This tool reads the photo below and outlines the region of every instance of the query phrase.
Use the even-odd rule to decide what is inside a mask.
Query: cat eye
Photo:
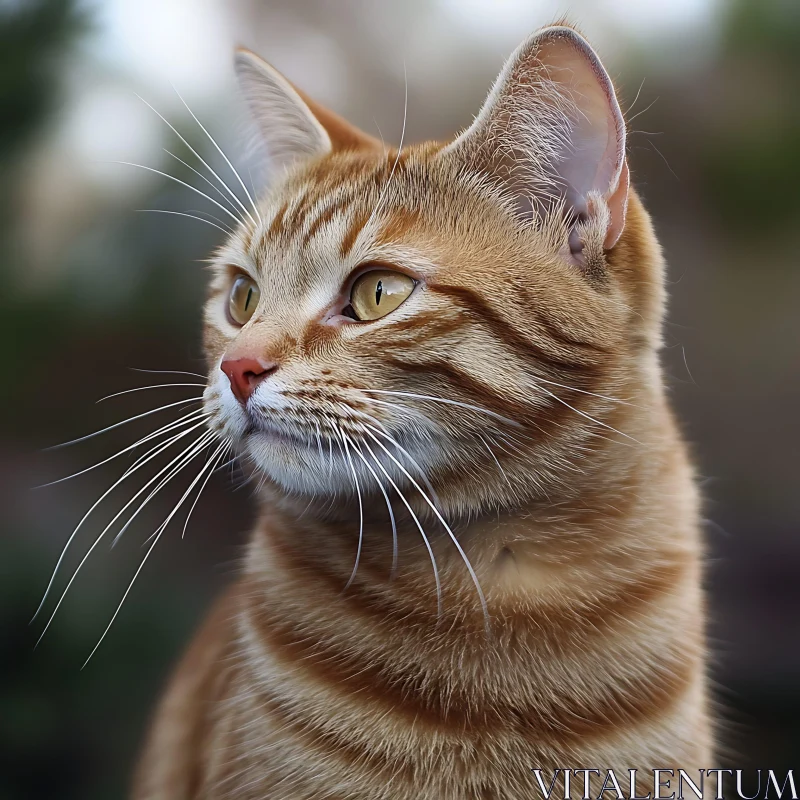
[[[256,283],[249,276],[239,275],[234,281],[229,294],[228,309],[230,317],[235,324],[245,325],[251,318],[259,301],[260,291]]]
[[[372,270],[361,275],[355,282],[351,290],[350,305],[355,319],[362,321],[372,321],[383,317],[400,306],[411,294],[416,284],[414,280],[404,273],[388,270]]]

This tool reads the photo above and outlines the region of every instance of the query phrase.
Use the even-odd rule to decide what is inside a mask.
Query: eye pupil
[[[400,306],[411,294],[417,282],[402,272],[386,269],[373,269],[362,274],[357,278],[351,288],[350,299],[350,307],[359,321],[372,321],[384,317]]]
[[[249,276],[239,275],[234,280],[228,296],[227,312],[230,321],[237,325],[242,326],[249,321],[259,302],[260,292],[257,284]]]

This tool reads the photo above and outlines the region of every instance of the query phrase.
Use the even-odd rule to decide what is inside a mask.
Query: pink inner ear
[[[571,118],[569,134],[561,159],[555,165],[556,171],[568,186],[568,194],[579,212],[584,210],[588,192],[597,192],[607,199],[617,186],[624,156],[624,124],[611,82],[595,54],[588,44],[571,29],[559,28],[543,35],[543,41],[536,55],[550,81],[559,88],[559,92],[573,108],[568,114]]]
[[[544,66],[548,78],[561,88],[563,95],[574,106],[568,143],[562,158],[555,166],[556,172],[566,184],[567,198],[576,213],[581,214],[587,210],[587,199],[590,193],[598,193],[605,199],[609,209],[609,226],[604,239],[604,249],[610,249],[618,240],[624,227],[629,181],[628,170],[625,161],[625,126],[611,81],[592,48],[572,30],[560,28],[545,36],[537,56]]]

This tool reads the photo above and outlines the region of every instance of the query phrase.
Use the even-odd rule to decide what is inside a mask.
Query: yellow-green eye
[[[412,292],[415,286],[415,281],[404,273],[388,270],[372,270],[361,275],[355,282],[351,291],[350,304],[358,320],[365,321],[376,320],[386,315],[401,305]]]
[[[260,291],[256,283],[249,276],[239,275],[234,281],[230,291],[228,308],[231,319],[240,326],[246,324],[252,316],[259,301]]]

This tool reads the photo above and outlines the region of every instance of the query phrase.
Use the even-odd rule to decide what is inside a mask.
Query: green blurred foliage
[[[723,21],[720,70],[724,86],[719,112],[704,143],[703,160],[712,201],[724,223],[755,236],[779,229],[794,219],[800,210],[800,146],[800,104],[796,100],[800,93],[800,4],[793,0],[731,0]]]
[[[63,304],[57,297],[21,299],[14,290],[13,282],[16,270],[11,269],[11,260],[24,259],[14,236],[18,216],[16,204],[19,193],[17,183],[21,180],[18,168],[23,151],[31,147],[55,110],[60,94],[60,75],[62,64],[88,27],[87,17],[79,11],[76,0],[27,0],[23,2],[8,2],[0,6],[0,106],[3,110],[3,123],[0,127],[0,186],[5,187],[0,194],[0,311],[0,356],[13,374],[17,374],[20,363],[31,354],[46,349],[51,333],[49,327],[34,323],[44,313],[57,324],[64,324]]]
[[[64,57],[75,44],[79,35],[87,30],[87,17],[79,12],[76,0],[25,0],[21,2],[7,2],[0,7],[0,106],[3,110],[4,121],[0,129],[0,163],[4,168],[18,156],[21,149],[29,145],[32,138],[53,110],[59,96],[59,73]]]

